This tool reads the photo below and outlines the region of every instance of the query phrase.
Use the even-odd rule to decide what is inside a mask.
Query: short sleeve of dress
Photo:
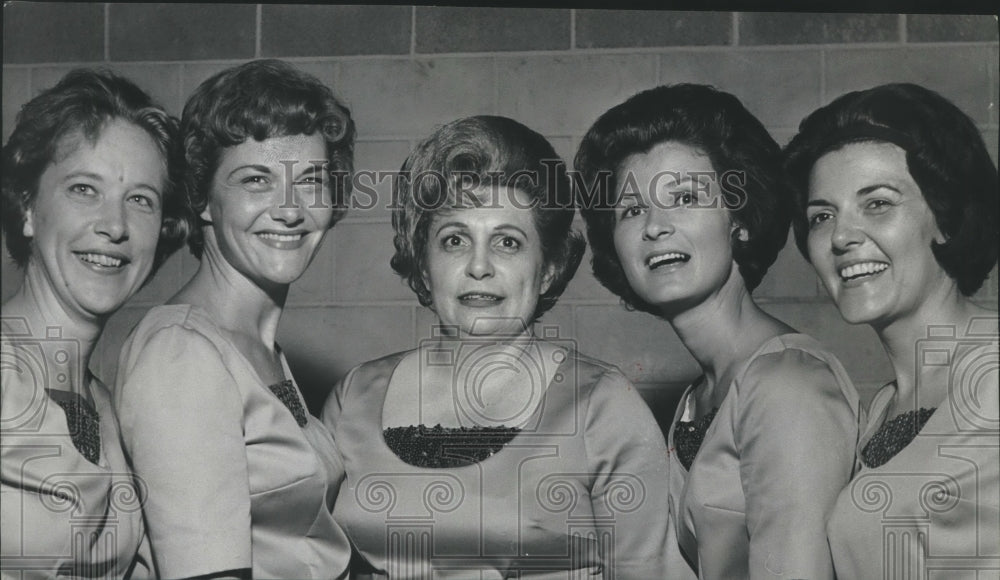
[[[335,384],[323,405],[320,416],[321,421],[332,434],[337,421],[342,411],[342,402],[344,399],[347,391],[350,387],[353,377],[357,370],[357,366],[348,372],[344,377]]]
[[[236,385],[214,343],[194,329],[172,324],[129,341],[122,353],[115,404],[121,425],[123,442],[144,496],[144,507],[153,556],[159,577],[178,578],[251,567],[251,522],[247,463],[243,430],[243,405]]]
[[[734,429],[735,443],[740,455],[740,474],[746,501],[746,521],[750,542],[749,570],[752,578],[774,577],[823,579],[833,577],[833,567],[825,532],[825,523],[839,493],[851,478],[858,432],[858,403],[849,396],[853,389],[845,375],[837,373],[828,362],[806,351],[789,348],[756,358],[734,385],[740,396],[740,410]]]
[[[650,410],[629,380],[616,370],[609,370],[599,380],[593,391],[587,409],[585,439],[589,468],[594,475],[591,499],[595,516],[608,518],[614,525],[612,553],[601,553],[602,562],[615,570],[614,578],[634,579],[670,577],[670,571],[666,569],[668,497],[667,490],[667,451],[663,436]]]

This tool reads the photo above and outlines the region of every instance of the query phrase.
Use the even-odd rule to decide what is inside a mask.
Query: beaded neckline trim
[[[868,467],[873,468],[881,466],[890,460],[910,443],[922,429],[932,415],[936,408],[921,408],[917,410],[912,410],[897,416],[885,422],[875,433],[863,449],[861,455],[862,462]]]
[[[298,396],[297,390],[292,380],[287,379],[277,383],[273,384],[268,387],[285,406],[291,413],[300,427],[305,427],[308,421],[307,414]]]
[[[100,426],[100,416],[91,404],[79,394],[49,389],[48,393],[51,399],[57,403],[65,413],[68,431],[70,437],[75,447],[83,457],[93,464],[98,465],[100,460],[101,445]]]
[[[450,468],[466,466],[481,462],[498,452],[520,432],[521,428],[504,426],[492,427],[444,427],[439,424],[432,427],[424,425],[386,428],[382,433],[388,447],[403,461],[413,466],[427,468]]]
[[[709,413],[699,419],[692,421],[678,421],[674,430],[674,443],[679,460],[686,469],[690,469],[703,441],[707,431],[719,409],[714,407]]]

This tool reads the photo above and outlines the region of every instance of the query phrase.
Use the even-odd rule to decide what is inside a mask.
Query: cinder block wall
[[[914,81],[939,91],[956,102],[979,124],[996,160],[998,135],[998,36],[993,16],[622,11],[384,6],[335,6],[224,4],[55,4],[16,3],[4,7],[3,135],[6,142],[20,105],[78,65],[107,65],[131,77],[177,114],[194,86],[216,71],[252,58],[286,58],[329,84],[350,106],[359,126],[358,169],[397,170],[411,147],[437,125],[462,116],[489,113],[514,117],[549,137],[562,157],[570,161],[582,135],[599,114],[636,92],[663,83],[706,82],[738,95],[784,144],[805,115],[844,92],[890,81]],[[376,208],[354,211],[334,229],[307,274],[294,287],[278,336],[314,409],[335,381],[355,363],[412,346],[427,335],[434,318],[388,267],[392,251],[387,182],[382,184]],[[617,364],[636,382],[661,420],[666,422],[683,385],[697,374],[697,366],[665,322],[627,310],[591,276],[588,259],[556,308],[542,319],[586,353]],[[839,355],[865,395],[892,376],[886,358],[870,329],[845,325],[809,267],[790,242],[756,294],[766,309],[825,342]],[[110,321],[92,366],[107,381],[113,380],[118,349],[126,333],[148,308],[170,297],[195,271],[197,261],[184,250],[170,260],[150,284]],[[18,271],[7,261],[3,262],[3,297],[19,285]],[[996,308],[996,271],[977,299]]]

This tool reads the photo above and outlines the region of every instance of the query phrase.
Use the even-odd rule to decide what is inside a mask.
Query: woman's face
[[[885,324],[920,307],[931,293],[953,283],[935,259],[931,247],[933,241],[944,241],[933,214],[908,170],[905,151],[894,144],[878,142],[868,142],[847,145],[824,155],[815,164],[811,172],[807,218],[809,224],[808,245],[810,259],[824,285],[845,319],[852,323]]]
[[[551,283],[551,268],[546,268],[541,243],[527,195],[517,189],[499,188],[499,195],[483,194],[491,201],[483,207],[442,211],[436,214],[429,224],[425,281],[431,292],[434,309],[443,325],[457,326],[461,336],[508,335],[521,333],[531,322],[540,295],[547,291]]]
[[[128,122],[117,119],[107,122],[93,143],[80,132],[65,135],[58,144],[54,158],[41,175],[33,205],[26,213],[23,234],[31,239],[32,251],[27,268],[41,274],[63,307],[89,319],[100,318],[112,314],[137,292],[152,270],[162,219],[162,199],[167,181],[166,161],[153,139],[142,129]]]
[[[683,312],[700,303],[723,287],[732,276],[739,276],[732,254],[731,242],[734,226],[728,209],[724,207],[717,176],[709,158],[699,150],[678,142],[669,141],[654,146],[648,153],[631,155],[624,160],[617,173],[620,198],[617,208],[614,241],[619,259],[631,287],[641,299],[668,312]]]
[[[206,236],[206,245],[215,244],[228,264],[260,287],[285,286],[300,278],[316,253],[330,225],[334,211],[330,184],[326,170],[326,145],[322,135],[299,135],[272,137],[261,142],[251,139],[223,150],[211,187],[208,204],[201,217],[211,223],[214,236]]]

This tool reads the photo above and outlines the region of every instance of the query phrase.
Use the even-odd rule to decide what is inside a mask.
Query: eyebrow
[[[236,167],[227,175],[227,179],[232,177],[235,174],[243,170],[253,170],[268,174],[271,174],[272,172],[270,168],[266,166],[257,164],[249,164]]]
[[[73,179],[81,178],[88,178],[97,181],[105,181],[103,177],[99,174],[87,171],[76,171],[66,175],[63,181],[69,181]]]
[[[324,165],[318,165],[310,163],[308,168],[294,176],[296,179],[305,176],[309,175],[313,175],[317,173],[325,173]]]
[[[440,225],[435,231],[434,236],[438,235],[443,230],[449,227],[455,227],[464,230],[468,230],[468,226],[462,222],[451,221]],[[526,238],[530,237],[523,229],[515,225],[504,223],[495,227],[494,230],[513,230],[519,233]]]
[[[103,183],[106,181],[102,175],[87,171],[78,171],[67,174],[62,181],[67,182],[80,178],[84,178]],[[148,189],[155,193],[159,197],[163,197],[160,188],[148,183],[140,182],[135,186],[138,188]]]
[[[877,183],[872,185],[866,186],[860,189],[856,193],[856,197],[862,197],[880,189],[888,189],[897,193],[902,194],[903,192],[898,188],[887,183]],[[822,199],[809,200],[806,205],[807,207],[818,206],[833,206],[832,202]]]

